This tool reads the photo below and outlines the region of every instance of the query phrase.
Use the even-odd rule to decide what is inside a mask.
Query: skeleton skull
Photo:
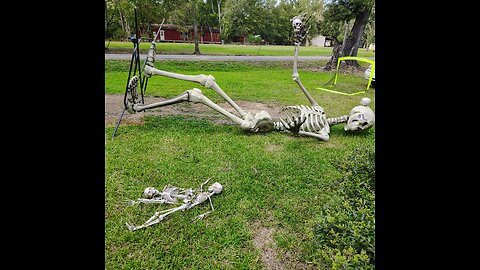
[[[210,192],[215,192],[213,193],[218,194],[223,190],[223,186],[220,183],[216,182],[208,188],[209,193]]]
[[[344,127],[345,131],[357,131],[366,130],[370,128],[374,125],[375,121],[375,115],[372,109],[368,106],[371,101],[369,98],[363,98],[360,105],[353,108],[350,113],[346,126]]]
[[[294,18],[292,23],[293,29],[294,27],[294,32],[300,32],[303,24],[302,20],[298,18]]]
[[[144,190],[143,195],[143,197],[147,199],[152,199],[154,197],[159,195],[161,193],[158,190],[152,187],[148,187]]]

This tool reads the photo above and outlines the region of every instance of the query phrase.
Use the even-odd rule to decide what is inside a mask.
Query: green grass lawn
[[[271,56],[293,56],[294,46],[270,45],[257,45],[209,44],[200,44],[200,50],[202,54],[211,55],[248,55]],[[194,51],[194,43],[156,43],[157,53],[160,54],[192,54]],[[330,56],[332,53],[332,47],[316,47],[311,46],[307,47],[301,47],[299,51],[299,56]],[[108,49],[113,53],[117,52],[130,53],[133,48],[133,44],[132,42],[106,41],[105,46],[108,44]],[[375,57],[375,53],[370,49],[367,53],[366,49],[360,48],[357,56],[362,57]],[[142,42],[139,49],[141,53],[146,53],[151,44],[147,42]]]
[[[233,125],[219,125],[200,118],[174,116],[168,117],[146,116],[143,125],[122,125],[113,140],[111,136],[114,126],[105,127],[105,269],[265,269],[261,259],[261,250],[255,247],[254,240],[259,228],[272,228],[277,257],[290,269],[288,262],[299,262],[307,266],[332,268],[324,259],[316,228],[324,218],[325,204],[340,207],[346,203],[332,188],[344,175],[337,164],[361,146],[375,146],[375,127],[358,135],[345,133],[342,125],[331,127],[330,140],[326,142],[308,138],[279,133],[256,134],[248,133]],[[222,89],[234,100],[278,102],[285,105],[310,104],[291,78],[291,63],[195,62],[166,62],[156,62],[156,68],[187,74],[212,74]],[[125,221],[140,225],[157,211],[168,209],[171,205],[142,205],[128,206],[124,200],[139,198],[146,187],[151,186],[161,190],[167,184],[185,188],[196,188],[210,176],[210,183],[219,182],[224,186],[223,193],[211,197],[215,210],[204,221],[189,222],[196,216],[210,209],[208,202],[187,211],[175,213],[156,225],[133,232],[127,229]],[[343,96],[313,89],[331,78],[332,73],[305,70],[321,67],[325,62],[312,63],[300,63],[300,76],[303,83],[317,102],[326,110],[328,116],[347,114],[365,96],[371,97],[374,110],[375,88],[361,96]],[[149,81],[146,95],[172,97],[194,87],[201,89],[205,95],[217,102],[222,100],[214,91],[197,84],[154,76]],[[105,61],[105,94],[123,94],[128,74],[129,61]],[[354,260],[340,245],[341,256]],[[355,233],[349,237],[364,237]],[[347,80],[354,75],[345,75]]]

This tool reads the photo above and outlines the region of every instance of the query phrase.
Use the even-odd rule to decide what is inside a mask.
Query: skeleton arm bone
[[[299,44],[297,43],[295,44],[294,61],[293,68],[292,79],[296,82],[307,98],[313,107],[314,106],[318,106],[318,105],[311,96],[301,82],[300,79],[297,67],[298,57],[298,50]]]
[[[300,130],[298,133],[299,135],[308,136],[314,137],[325,141],[329,140],[329,136],[328,134],[324,134],[309,132],[304,131]]]

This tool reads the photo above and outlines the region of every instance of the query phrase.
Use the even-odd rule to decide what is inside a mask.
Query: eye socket
[[[364,122],[363,121],[362,126],[364,126],[368,125],[368,122]]]

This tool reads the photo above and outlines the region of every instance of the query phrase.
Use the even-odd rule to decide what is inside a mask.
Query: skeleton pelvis
[[[253,121],[254,125],[253,130],[256,132],[268,132],[273,130],[274,128],[274,123],[270,115],[265,111],[260,111],[253,117]]]

